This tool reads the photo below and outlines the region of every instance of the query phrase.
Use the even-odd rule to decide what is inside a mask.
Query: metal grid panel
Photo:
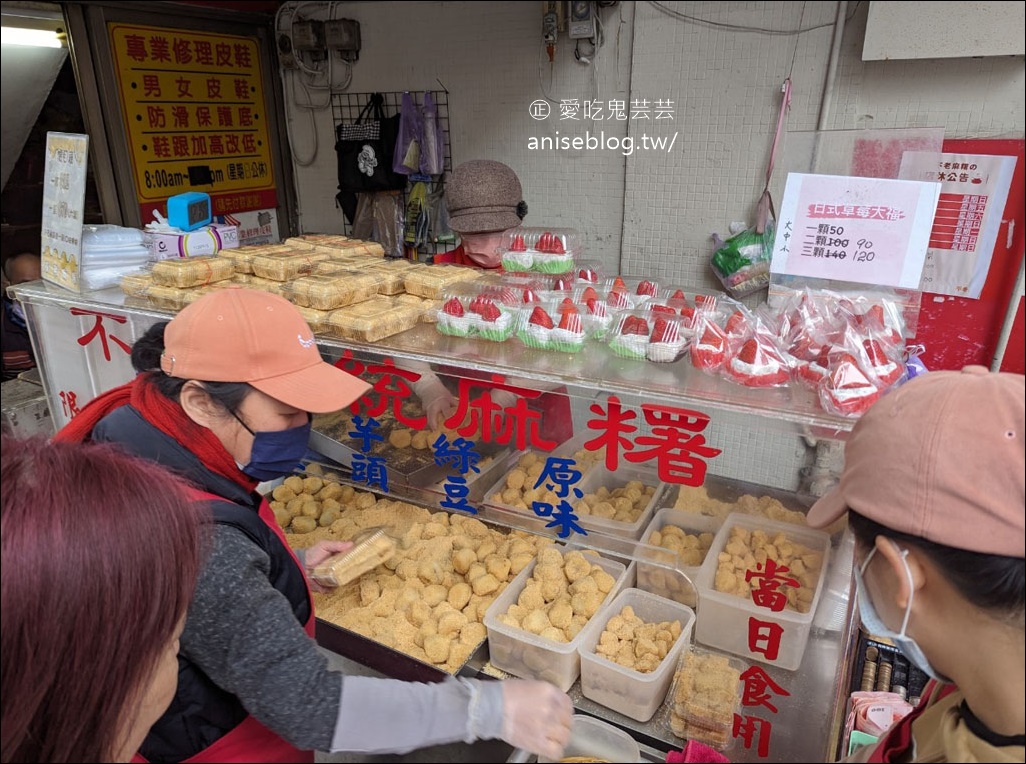
[[[423,104],[424,96],[430,92],[434,100],[437,111],[438,121],[443,137],[443,173],[427,185],[429,193],[435,191],[440,184],[444,184],[445,175],[452,171],[452,158],[450,144],[450,121],[448,95],[448,90],[434,90],[430,91],[410,92],[418,110]],[[353,124],[374,93],[369,92],[357,93],[353,92],[333,93],[331,100],[334,132],[341,123]],[[413,259],[426,260],[438,252],[448,248],[448,244],[436,242],[432,233],[431,239],[426,246],[412,252],[406,246],[406,257]],[[401,111],[403,91],[378,91],[384,100],[383,109],[386,118]],[[401,208],[405,211],[411,185],[410,181],[401,193]],[[344,235],[350,235],[353,227],[343,217]]]

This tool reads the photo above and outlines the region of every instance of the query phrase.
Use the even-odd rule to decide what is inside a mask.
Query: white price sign
[[[940,183],[792,173],[787,178],[770,269],[776,274],[918,289],[934,214],[940,190]]]

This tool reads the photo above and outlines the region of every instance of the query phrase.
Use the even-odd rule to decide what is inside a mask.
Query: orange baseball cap
[[[855,425],[845,448],[845,466],[838,486],[814,505],[807,516],[810,527],[827,527],[850,509],[890,529],[948,546],[976,552],[1022,558],[1026,555],[1024,528],[1024,461],[1024,421],[1026,417],[1026,378],[1020,374],[991,373],[982,366],[969,366],[959,371],[935,371],[918,376],[874,403]]]
[[[296,308],[284,298],[265,292],[229,287],[208,293],[186,307],[169,322],[165,330],[161,368],[168,376],[214,382],[244,382],[273,398],[301,410],[313,413],[333,412],[350,405],[370,388],[369,384],[333,366],[322,359],[311,329]]]

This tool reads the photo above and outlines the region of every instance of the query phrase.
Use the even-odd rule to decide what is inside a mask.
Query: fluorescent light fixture
[[[62,39],[55,30],[34,29],[3,26],[0,30],[2,34],[2,45],[8,45],[59,48],[63,45]]]

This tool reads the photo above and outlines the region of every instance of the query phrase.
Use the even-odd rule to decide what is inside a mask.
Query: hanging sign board
[[[262,88],[260,53],[258,38],[206,33],[198,31],[111,23],[109,29],[122,110],[143,224],[153,220],[153,210],[163,211],[167,198],[190,190],[210,193],[213,216],[277,206],[266,105]]]
[[[941,183],[941,194],[931,235],[922,280],[922,291],[978,299],[986,279],[1015,169],[1016,157],[911,151],[904,154],[899,175],[904,179],[936,181]]]
[[[87,175],[88,135],[51,132],[47,133],[41,225],[41,274],[43,279],[75,291],[81,291],[80,275],[84,205]]]
[[[918,289],[934,214],[940,190],[940,183],[792,173],[788,175],[782,202],[771,265],[772,273],[820,279]]]

